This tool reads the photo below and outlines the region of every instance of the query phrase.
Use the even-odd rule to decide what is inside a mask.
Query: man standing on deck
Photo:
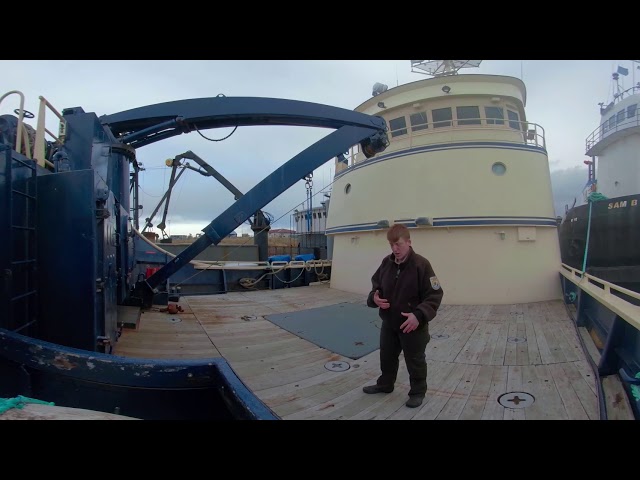
[[[407,407],[414,408],[421,406],[427,390],[427,365],[424,351],[430,339],[428,324],[436,315],[443,296],[443,290],[428,260],[415,252],[411,246],[409,229],[405,225],[395,224],[386,232],[392,254],[384,258],[372,278],[372,289],[367,298],[367,306],[379,309],[379,315],[383,321],[380,333],[380,360],[381,374],[375,385],[366,386],[362,389],[366,394],[389,393],[393,391],[399,367],[399,354],[403,351],[410,380],[409,400],[405,403]]]

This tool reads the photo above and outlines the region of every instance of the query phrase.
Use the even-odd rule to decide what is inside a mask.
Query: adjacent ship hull
[[[640,194],[591,202],[591,214],[589,204],[577,206],[568,211],[559,229],[561,255],[563,263],[628,289],[640,292]]]

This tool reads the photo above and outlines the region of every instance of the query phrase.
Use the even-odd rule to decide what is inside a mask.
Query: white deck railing
[[[640,300],[640,294],[583,272],[563,263],[560,272],[562,275],[601,303],[610,310],[618,315],[631,325],[640,330],[640,306],[635,305],[618,296],[613,294],[612,291],[624,294],[632,298]],[[593,282],[604,285],[601,287]]]

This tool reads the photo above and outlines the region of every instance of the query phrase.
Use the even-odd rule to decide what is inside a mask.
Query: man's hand
[[[400,312],[403,316],[407,317],[407,320],[401,324],[400,328],[404,333],[408,333],[417,329],[419,325],[419,321],[413,313],[408,313]]]
[[[379,296],[379,292],[380,291],[376,290],[373,299],[375,304],[382,309],[388,309],[390,306],[388,300],[380,298]]]

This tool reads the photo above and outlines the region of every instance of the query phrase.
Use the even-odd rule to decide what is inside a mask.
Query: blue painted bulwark
[[[283,270],[279,281],[265,269],[196,271],[189,262],[211,244],[215,244],[297,182],[329,160],[359,143],[370,157],[388,146],[384,119],[326,105],[284,99],[215,97],[162,103],[101,117],[77,107],[61,110],[67,125],[62,144],[46,141],[45,152],[49,165],[44,169],[14,150],[17,120],[5,121],[0,137],[0,198],[5,208],[0,209],[0,238],[9,240],[0,251],[0,397],[24,396],[65,406],[95,410],[148,419],[278,419],[241,381],[223,358],[192,361],[123,358],[109,354],[119,337],[118,305],[150,306],[154,299],[166,302],[172,286],[180,286],[179,294],[223,293],[249,279],[260,280],[252,288],[275,288],[308,285],[315,274],[303,268]],[[141,168],[136,159],[136,149],[172,136],[214,128],[250,125],[277,125],[322,127],[336,130],[289,160],[243,196],[235,192],[236,202],[204,228],[203,235],[173,259],[135,240],[131,223],[139,230],[138,173]],[[147,278],[147,267],[160,268]]]
[[[3,374],[0,386],[0,397],[13,397],[21,394],[70,407],[90,409],[150,420],[204,420],[255,419],[274,420],[278,418],[268,407],[258,400],[237,376],[225,360],[221,358],[202,359],[196,361],[186,360],[133,359],[69,348],[24,336],[0,328],[0,370]]]
[[[581,289],[560,274],[565,303],[576,305],[575,324],[579,327],[583,327],[602,342],[603,346],[599,350],[601,357],[596,369],[599,376],[606,376],[621,373],[620,377],[630,402],[635,418],[640,420],[640,403],[632,392],[632,386],[638,380],[634,377],[640,372],[640,333],[637,328],[627,322],[621,317],[606,307],[587,292]],[[612,294],[618,294],[612,290]]]

